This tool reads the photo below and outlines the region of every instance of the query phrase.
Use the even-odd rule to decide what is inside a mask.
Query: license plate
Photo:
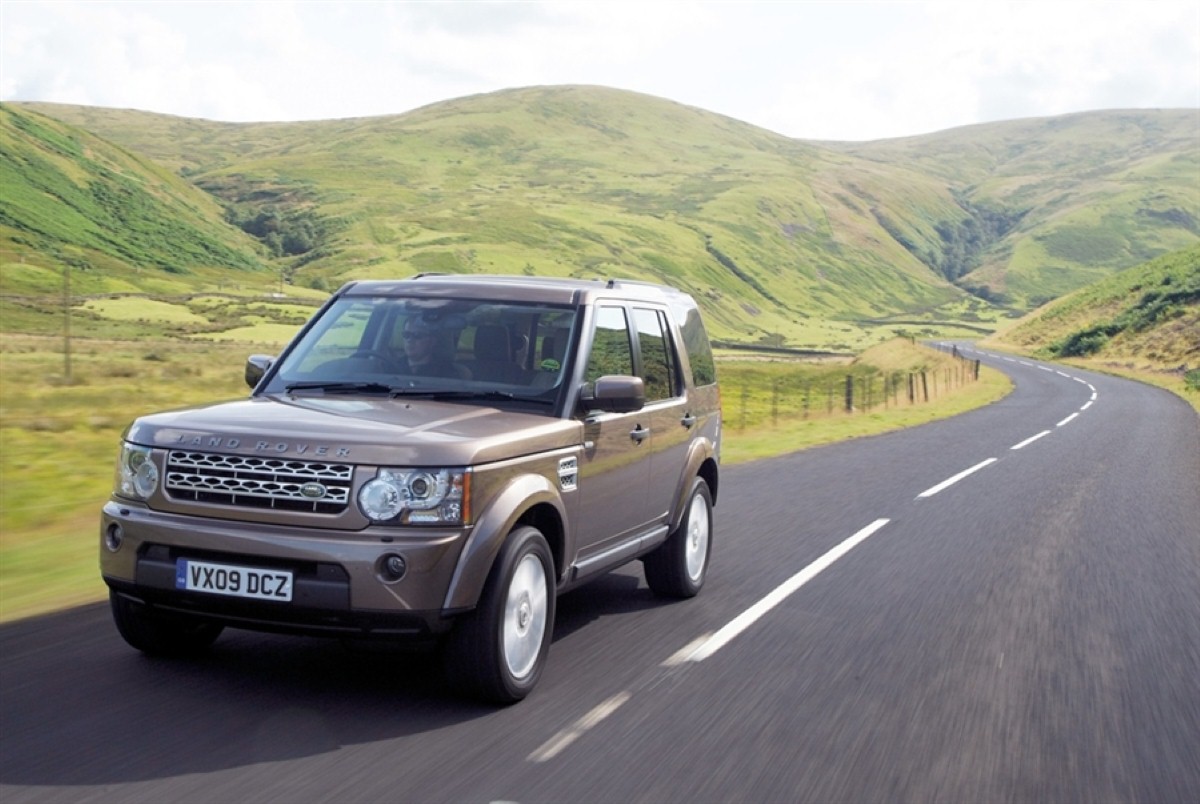
[[[176,589],[228,596],[288,602],[292,599],[292,572],[228,565],[178,558],[176,570]]]

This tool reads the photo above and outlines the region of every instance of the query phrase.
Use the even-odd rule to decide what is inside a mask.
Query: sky
[[[584,84],[631,90],[715,112],[797,139],[864,141],[922,134],[972,124],[1104,109],[1200,108],[1200,0],[1075,1],[1071,0],[918,2],[818,1],[668,2],[664,1],[474,2],[267,1],[141,2],[0,0],[0,101],[42,101],[133,109],[230,122],[295,121],[397,114],[444,100],[524,86]]]

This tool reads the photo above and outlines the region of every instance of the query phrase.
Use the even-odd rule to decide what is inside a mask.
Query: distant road
[[[651,596],[635,565],[561,598],[552,656],[540,686],[527,701],[500,711],[460,701],[441,686],[430,659],[380,651],[346,651],[338,644],[227,631],[209,657],[194,661],[150,661],[124,646],[109,621],[106,607],[89,607],[0,627],[0,801],[414,801],[1156,802],[1200,802],[1200,416],[1171,394],[1132,382],[1055,365],[982,354],[1016,381],[1014,393],[996,404],[943,422],[724,469],[716,515],[717,539],[708,585],[692,602],[664,603]]]

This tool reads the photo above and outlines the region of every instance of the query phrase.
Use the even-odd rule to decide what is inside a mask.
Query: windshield
[[[287,355],[266,391],[270,393],[423,395],[554,404],[563,375],[567,342],[573,330],[575,309],[505,301],[457,300],[399,297],[365,297],[345,296],[335,302]]]

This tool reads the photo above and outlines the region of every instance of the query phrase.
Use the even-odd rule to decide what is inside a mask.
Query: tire
[[[146,654],[153,656],[172,657],[193,656],[204,652],[222,634],[223,626],[177,614],[157,611],[141,603],[110,590],[110,605],[115,625],[123,638],[129,645]]]
[[[643,558],[644,572],[649,588],[658,596],[674,598],[689,598],[697,595],[703,585],[708,568],[713,534],[712,499],[708,484],[698,476],[693,482],[684,515],[679,525],[657,549]]]
[[[450,634],[446,652],[447,673],[467,694],[490,703],[511,704],[524,699],[536,685],[544,668],[553,630],[555,611],[555,574],[553,557],[545,538],[535,527],[516,528],[507,538],[489,574],[476,609],[461,620]]]

